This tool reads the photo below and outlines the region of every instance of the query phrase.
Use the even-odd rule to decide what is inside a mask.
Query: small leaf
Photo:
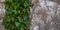
[[[19,22],[15,22],[16,27],[19,27]]]
[[[20,28],[20,30],[24,30],[24,28]]]

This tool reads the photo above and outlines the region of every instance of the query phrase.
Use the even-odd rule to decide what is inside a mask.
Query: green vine
[[[29,6],[30,8],[31,4],[29,0],[5,0],[6,13],[6,15],[4,19],[4,22],[3,22],[5,26],[6,29],[9,30],[29,30],[30,25],[30,21],[29,14],[30,16],[30,11]]]

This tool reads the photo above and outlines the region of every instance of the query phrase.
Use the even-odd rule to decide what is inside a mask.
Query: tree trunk
[[[60,5],[57,3],[53,1],[45,0],[36,0],[32,1],[33,5],[33,7],[31,9],[31,23],[30,30],[60,30]],[[34,2],[35,1],[35,4]]]

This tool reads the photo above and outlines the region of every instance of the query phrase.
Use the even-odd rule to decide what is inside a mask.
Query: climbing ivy
[[[30,16],[30,11],[29,6],[30,8],[31,4],[29,0],[5,0],[5,3],[6,15],[4,19],[4,22],[3,22],[5,26],[6,29],[9,30],[29,30],[30,25],[30,21],[29,14]]]

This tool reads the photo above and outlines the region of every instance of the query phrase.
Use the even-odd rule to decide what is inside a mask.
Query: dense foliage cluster
[[[30,1],[28,0],[5,0],[6,13],[6,15],[4,19],[4,24],[6,29],[7,27],[7,30],[29,30],[30,22],[30,17],[29,19],[30,12],[29,8],[31,5]]]

